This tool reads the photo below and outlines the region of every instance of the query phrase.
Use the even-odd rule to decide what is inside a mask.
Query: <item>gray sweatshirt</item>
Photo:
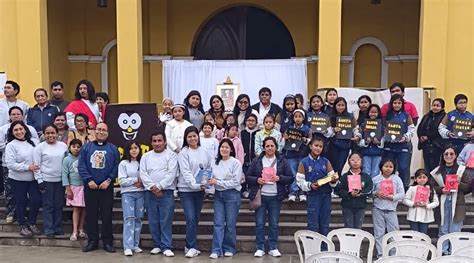
[[[61,142],[57,142],[54,144],[49,144],[46,142],[42,142],[35,147],[33,154],[33,162],[41,167],[40,169],[33,174],[38,183],[42,183],[43,181],[50,182],[62,182],[62,161],[68,149],[65,143]]]
[[[184,147],[181,151],[178,156],[179,170],[178,182],[177,186],[180,192],[190,192],[201,191],[201,183],[196,181],[196,177],[199,173],[201,169],[210,168],[211,164],[211,158],[208,153],[203,147],[199,147],[196,149],[192,149],[188,147]]]
[[[8,177],[15,180],[20,181],[33,181],[34,179],[33,172],[28,171],[29,165],[33,163],[33,154],[34,148],[31,144],[26,141],[20,141],[15,139],[6,145],[5,154],[5,165],[9,170]]]
[[[163,152],[159,153],[153,151],[153,150],[146,153],[142,156],[140,163],[140,177],[144,185],[146,190],[150,190],[153,186],[157,186],[161,190],[175,190],[176,186],[175,181],[177,178],[178,172],[178,168],[177,155],[169,149],[165,149]]]
[[[217,184],[215,186],[216,191],[222,191],[232,189],[239,191],[241,190],[241,186],[242,166],[239,160],[233,157],[229,157],[231,158],[227,160],[221,160],[217,166],[214,161],[212,164],[212,169],[213,177],[217,180]]]
[[[135,187],[133,184],[137,182],[140,176],[140,165],[138,161],[134,161],[122,160],[119,165],[118,170],[118,176],[121,192],[121,193],[142,191],[145,189]]]

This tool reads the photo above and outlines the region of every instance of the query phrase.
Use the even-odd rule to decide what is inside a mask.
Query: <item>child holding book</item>
[[[408,190],[402,203],[409,207],[407,218],[410,225],[410,229],[416,231],[427,234],[429,222],[430,223],[434,221],[434,214],[433,209],[439,206],[438,196],[434,193],[433,189],[430,185],[431,177],[425,169],[418,169],[415,173],[415,178],[412,186]]]
[[[374,235],[376,243],[376,254],[379,259],[382,255],[382,239],[386,232],[399,231],[399,225],[396,210],[398,203],[403,200],[405,195],[403,183],[399,176],[395,175],[395,172],[397,167],[395,161],[391,159],[383,159],[379,166],[381,173],[377,176],[373,178],[373,183],[374,187],[373,192],[373,208],[372,212],[374,229]]]
[[[341,203],[344,222],[344,227],[361,229],[364,219],[367,206],[367,198],[372,192],[373,185],[372,178],[366,173],[362,171],[362,157],[360,153],[354,152],[349,156],[348,162],[350,167],[349,171],[345,173],[340,177],[339,182],[335,189],[335,193],[341,198]]]
[[[380,162],[384,153],[383,145],[383,141],[381,137],[377,137],[376,132],[367,129],[367,122],[378,122],[379,125],[382,126],[382,118],[380,106],[376,104],[372,104],[367,108],[368,115],[368,119],[362,123],[360,129],[362,137],[359,144],[363,158],[363,169],[364,173],[369,174],[372,178],[378,175],[380,170],[379,167]],[[381,134],[379,135],[382,136],[383,134],[383,127],[380,127]]]
[[[310,99],[310,105],[308,109],[307,116],[307,124],[312,125],[313,118],[324,118],[326,123],[325,128],[327,129],[323,130],[321,129],[320,131],[316,129],[311,131],[313,137],[317,136],[323,139],[324,144],[326,145],[329,138],[333,136],[334,132],[331,126],[329,115],[323,110],[324,106],[324,102],[321,96],[317,95],[313,95]],[[325,151],[321,154],[326,157],[327,147],[325,147]]]
[[[324,146],[322,139],[318,137],[312,137],[310,144],[310,154],[299,163],[298,170],[296,177],[297,183],[300,188],[303,191],[307,193],[307,206],[308,228],[309,230],[317,232],[325,236],[329,233],[329,228],[331,209],[331,198],[332,188],[335,187],[339,176],[335,173],[329,160],[321,156]]]
[[[283,149],[284,145],[282,134],[276,129],[275,128],[275,118],[272,114],[268,114],[263,118],[263,123],[264,127],[256,134],[255,139],[255,152],[256,156],[260,155],[262,153],[263,149],[263,141],[266,137],[270,136],[275,138],[277,140],[278,148],[279,149]]]

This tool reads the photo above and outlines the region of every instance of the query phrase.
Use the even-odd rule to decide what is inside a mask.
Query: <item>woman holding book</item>
[[[188,126],[184,132],[184,140],[181,151],[178,156],[179,171],[178,182],[178,192],[184,212],[186,223],[186,236],[185,257],[190,258],[198,256],[201,252],[197,248],[197,239],[198,227],[206,185],[202,178],[205,172],[210,170],[211,162],[211,156],[200,144],[199,130],[193,126]]]
[[[432,185],[434,190],[440,197],[440,206],[439,213],[435,213],[435,216],[441,219],[439,227],[439,237],[454,232],[460,232],[462,228],[466,213],[465,202],[465,195],[471,191],[470,180],[465,170],[465,166],[456,164],[456,159],[457,155],[455,146],[449,144],[444,149],[442,158],[439,166],[434,169],[431,173],[433,177]],[[442,250],[443,255],[450,254],[449,242],[444,242]]]
[[[268,214],[269,232],[269,249],[268,253],[272,256],[277,257],[282,256],[278,249],[278,240],[280,211],[283,199],[287,197],[287,187],[293,180],[290,169],[286,160],[283,155],[277,153],[278,144],[275,138],[271,137],[266,137],[263,142],[264,152],[252,162],[246,174],[246,179],[249,186],[250,194],[249,196],[250,200],[254,200],[258,194],[261,195],[261,206],[255,210],[256,224],[256,250],[254,257],[262,257],[265,253],[265,222]]]
[[[348,172],[344,173],[339,179],[340,183],[335,187],[335,193],[342,199],[341,202],[342,210],[344,221],[344,227],[361,229],[364,219],[367,206],[367,197],[372,194],[373,183],[370,175],[362,171],[362,158],[361,154],[355,152],[350,155],[348,160],[350,168]]]

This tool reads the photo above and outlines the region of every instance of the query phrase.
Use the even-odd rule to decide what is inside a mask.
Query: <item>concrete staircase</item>
[[[72,228],[72,222],[71,218],[72,208],[64,207],[64,228],[66,235],[58,236],[54,239],[49,239],[42,235],[31,238],[23,238],[18,233],[18,227],[16,223],[10,224],[5,224],[5,200],[0,198],[0,245],[25,245],[46,246],[79,247],[83,245],[84,240],[70,242],[69,238]],[[297,230],[306,229],[307,223],[305,203],[290,203],[284,200],[280,218],[280,227],[279,248],[282,253],[293,254],[297,253],[293,235]],[[254,212],[248,210],[248,200],[242,200],[237,226],[238,251],[253,253],[255,249],[255,221]],[[213,216],[212,201],[205,200],[202,211],[198,239],[199,248],[204,251],[209,251],[211,247],[213,228]],[[173,224],[173,240],[175,249],[183,249],[185,237],[185,222],[183,210],[177,198]],[[114,198],[113,225],[115,240],[113,244],[117,247],[121,247],[123,226],[121,202],[120,198]],[[330,229],[343,227],[343,218],[339,198],[333,198],[332,203],[331,221]],[[474,232],[474,200],[469,195],[466,206],[467,216],[464,225],[463,231]],[[152,242],[147,219],[145,215],[141,241],[143,248],[151,248]],[[402,230],[410,229],[406,218],[407,208],[400,204],[398,208],[399,225]],[[371,202],[370,200],[365,219],[363,229],[369,232],[373,233]],[[438,228],[437,224],[429,224],[429,235],[436,241]],[[40,212],[38,219],[38,226],[42,228],[42,213]]]

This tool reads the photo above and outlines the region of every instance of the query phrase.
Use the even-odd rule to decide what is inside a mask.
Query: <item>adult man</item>
[[[16,106],[21,108],[25,116],[27,115],[29,106],[27,103],[21,100],[17,99],[17,96],[20,92],[20,88],[19,84],[11,80],[7,80],[4,89],[4,94],[5,98],[0,99],[0,127],[8,123],[9,123],[9,116],[8,112],[11,107]]]
[[[78,168],[79,174],[84,181],[84,190],[86,210],[86,227],[88,238],[88,244],[83,248],[83,252],[95,251],[98,247],[99,236],[98,229],[98,219],[101,218],[102,222],[102,231],[101,236],[104,250],[111,253],[115,252],[113,245],[112,219],[113,197],[113,182],[118,173],[119,155],[117,147],[111,143],[107,141],[108,135],[108,126],[104,123],[100,123],[95,127],[96,140],[92,142],[87,143],[82,147],[78,163]]]
[[[56,106],[62,111],[66,108],[70,101],[64,100],[64,88],[63,83],[62,83],[58,81],[53,81],[55,82],[52,82],[50,87],[51,91],[51,99],[49,103]]]
[[[262,121],[258,123],[263,123],[264,118],[267,114],[271,114],[275,116],[275,117],[280,113],[282,109],[278,105],[271,102],[272,93],[270,89],[267,87],[262,87],[259,91],[259,98],[260,102],[253,105],[252,104],[252,109],[256,110],[259,114],[259,120],[262,120]]]
[[[53,123],[55,115],[60,111],[58,107],[54,105],[48,103],[48,95],[46,90],[42,88],[39,88],[34,91],[34,97],[37,103],[36,105],[29,109],[27,120],[27,124],[32,126],[37,130],[39,137],[43,133],[43,129],[47,126]]]
[[[413,120],[414,126],[415,124],[416,127],[419,116],[415,105],[409,101],[405,100],[404,109],[411,117]],[[395,95],[396,94],[400,94],[403,98],[404,94],[405,88],[404,84],[400,83],[393,83],[389,88],[391,96]],[[387,114],[389,107],[389,103],[385,103],[382,107],[381,110],[382,115],[384,118],[388,115]]]
[[[171,249],[172,245],[172,225],[174,209],[175,206],[173,193],[176,187],[175,181],[178,174],[178,170],[177,155],[172,151],[167,148],[166,137],[164,131],[159,131],[151,135],[151,142],[153,150],[144,154],[140,162],[140,177],[146,190],[145,195],[145,202],[147,205],[147,210],[150,230],[153,241],[153,248],[150,253],[153,254],[158,254],[163,251],[163,254],[168,257],[175,256]]]

